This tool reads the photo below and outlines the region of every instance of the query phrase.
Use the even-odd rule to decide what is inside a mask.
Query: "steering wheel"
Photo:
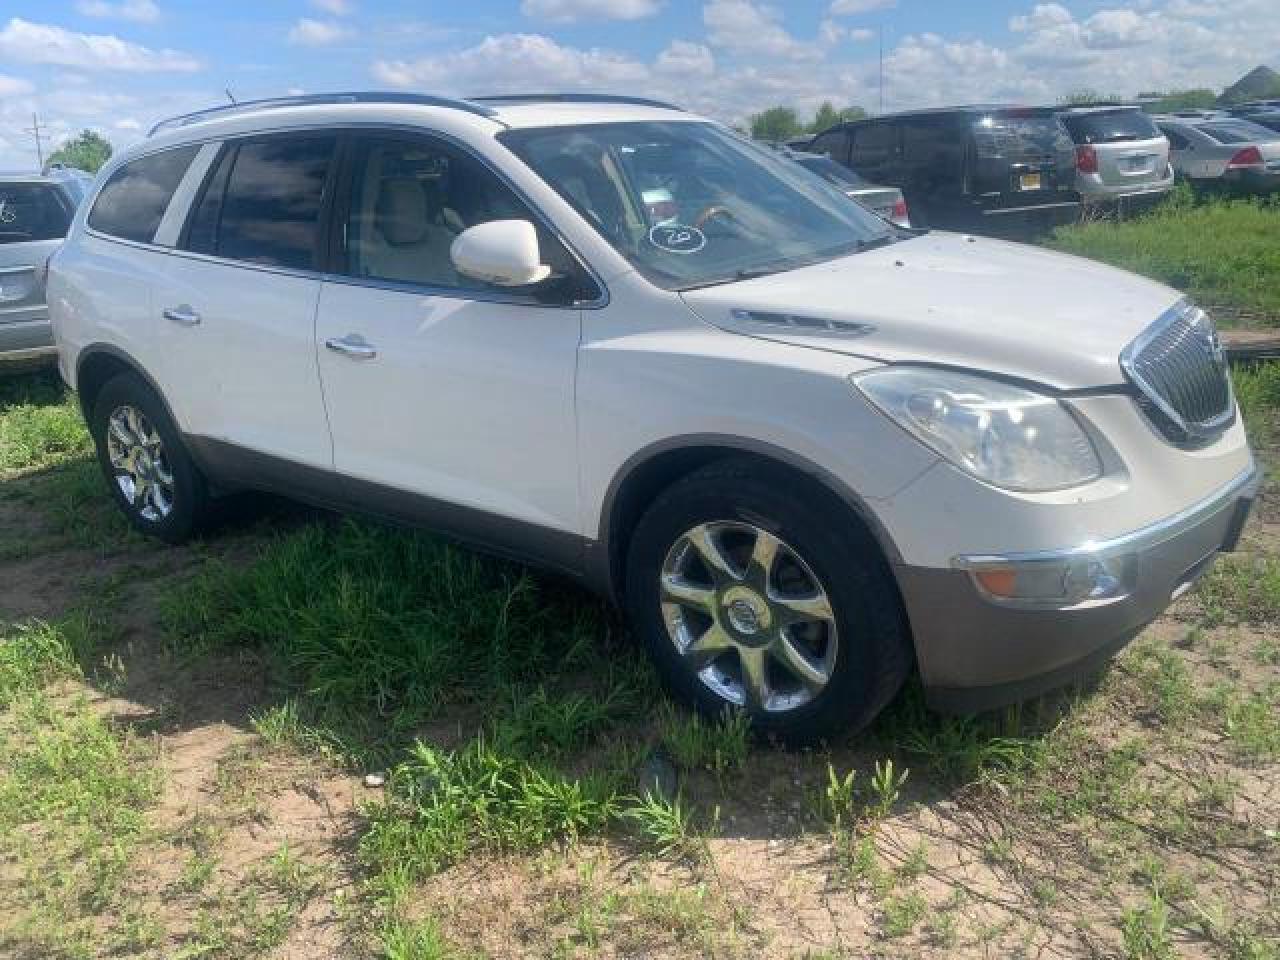
[[[700,229],[710,220],[720,217],[735,221],[737,220],[736,215],[726,207],[718,204],[714,204],[707,207],[693,219],[693,226]]]

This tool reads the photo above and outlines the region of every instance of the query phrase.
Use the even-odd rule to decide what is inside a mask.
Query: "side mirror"
[[[454,266],[459,273],[470,278],[504,287],[518,287],[536,284],[546,279],[551,273],[550,267],[541,263],[537,231],[530,222],[523,220],[500,220],[475,225],[465,230],[452,241],[450,255]]]

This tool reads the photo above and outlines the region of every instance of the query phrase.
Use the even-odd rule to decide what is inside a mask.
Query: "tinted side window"
[[[47,183],[0,182],[0,244],[51,240],[64,237],[69,225],[72,211],[71,205],[56,187]]]
[[[814,138],[806,148],[806,152],[823,153],[835,160],[842,162],[847,162],[849,155],[849,134],[843,130],[830,130]]]
[[[854,133],[855,168],[858,162],[875,164],[885,162],[891,158],[895,150],[897,135],[896,129],[890,124],[880,123],[857,128]]]
[[[189,146],[150,155],[128,163],[115,172],[100,191],[88,218],[89,226],[104,233],[124,239],[147,243],[151,242],[174,192],[198,150],[199,146]]]
[[[1169,140],[1172,149],[1177,150],[1185,150],[1188,145],[1188,140],[1180,132],[1168,127],[1160,127],[1161,130]]]
[[[226,151],[210,179],[190,226],[187,247],[198,251],[259,264],[305,269],[315,267],[321,208],[336,143],[335,136],[288,136],[243,142]]]
[[[552,233],[546,230],[519,197],[490,170],[473,158],[428,138],[368,137],[355,144],[347,218],[347,271],[351,276],[463,290],[491,289],[487,283],[461,275],[454,269],[450,253],[453,240],[466,228],[493,220],[520,219],[532,222],[538,230],[541,257],[568,284],[587,282],[577,262]],[[564,281],[559,288],[566,299],[593,299],[597,293],[568,290]]]

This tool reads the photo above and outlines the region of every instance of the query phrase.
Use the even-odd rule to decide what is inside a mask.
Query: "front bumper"
[[[1209,569],[1217,552],[1234,550],[1261,480],[1253,466],[1213,495],[1165,519],[1113,539],[1058,551],[957,558],[951,570],[901,565],[895,570],[912,630],[927,699],[936,709],[969,714],[1035,697],[1096,669],[1160,614]],[[1032,568],[1084,560],[1110,561],[1123,557],[1130,576],[1121,594],[1056,607],[999,600],[983,593],[974,572],[995,566]]]

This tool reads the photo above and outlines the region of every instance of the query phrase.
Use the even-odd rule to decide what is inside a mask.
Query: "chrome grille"
[[[1233,422],[1235,408],[1225,356],[1210,317],[1188,301],[1182,301],[1165,313],[1121,354],[1122,367],[1139,392],[1139,404],[1153,424],[1173,443],[1192,446],[1206,444]]]

